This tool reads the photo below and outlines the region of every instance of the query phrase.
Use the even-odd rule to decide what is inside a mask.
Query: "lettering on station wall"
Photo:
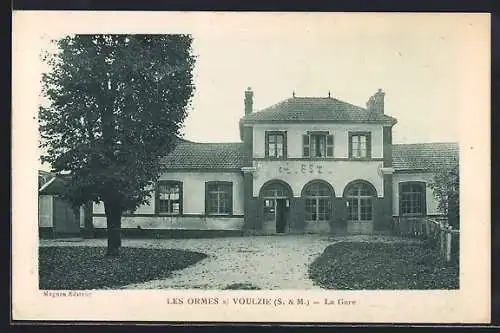
[[[319,174],[317,175],[324,174],[331,174],[331,171],[324,168],[323,165],[316,163],[307,163],[295,164],[292,168],[288,163],[284,163],[279,165],[278,170],[279,174]]]

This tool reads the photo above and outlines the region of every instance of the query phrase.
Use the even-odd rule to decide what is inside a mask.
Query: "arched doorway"
[[[376,190],[371,183],[362,180],[358,180],[347,185],[343,195],[346,199],[347,211],[347,232],[354,233],[371,233],[373,230],[374,206],[374,200],[377,196]]]
[[[260,192],[260,198],[264,201],[263,214],[263,231],[269,233],[284,233],[289,230],[288,219],[288,215],[290,203],[290,199],[293,195],[291,188],[287,183],[279,180],[272,180],[263,185]]]

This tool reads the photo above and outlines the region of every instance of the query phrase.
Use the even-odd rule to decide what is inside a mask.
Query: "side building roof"
[[[393,144],[393,149],[392,153],[393,159],[393,167],[396,171],[426,171],[430,172],[438,170],[442,168],[447,168],[452,166],[459,161],[459,148],[458,143],[449,142],[447,143],[427,143],[405,144]]]
[[[162,163],[169,169],[186,169],[211,170],[239,170],[243,167],[251,165],[250,155],[246,154],[242,143],[199,143],[181,139],[170,154],[162,158]]]
[[[185,140],[181,140],[170,154],[162,159],[167,168],[180,170],[184,169],[207,170],[230,170],[237,171],[244,167],[252,165],[252,159],[245,151],[242,143],[198,143]],[[396,171],[433,171],[451,166],[458,161],[459,155],[458,143],[418,143],[416,144],[394,144],[392,153],[393,159],[393,166]]]
[[[181,139],[171,153],[160,160],[169,170],[176,170],[223,171],[240,171],[242,167],[252,166],[251,156],[246,152],[241,142],[219,143],[199,143]],[[458,143],[418,143],[414,144],[392,144],[393,167],[396,172],[430,172],[453,166],[459,159],[459,150]],[[68,176],[43,173],[52,177],[39,187],[39,193],[56,195],[64,192]]]

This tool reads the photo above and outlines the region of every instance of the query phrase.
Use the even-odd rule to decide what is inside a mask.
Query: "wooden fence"
[[[423,239],[428,241],[430,245],[438,251],[441,258],[447,262],[458,263],[459,259],[459,242],[460,234],[459,230],[452,229],[445,218],[440,219],[425,217],[393,217],[393,232],[397,235],[408,237]]]

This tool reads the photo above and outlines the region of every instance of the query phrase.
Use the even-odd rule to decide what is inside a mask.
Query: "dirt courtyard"
[[[283,235],[279,236],[263,236],[193,239],[123,239],[122,246],[127,247],[157,248],[189,250],[205,253],[208,257],[193,265],[175,272],[169,278],[124,286],[120,289],[204,289],[221,290],[232,284],[245,284],[266,290],[296,290],[321,289],[308,278],[308,268],[311,262],[322,253],[327,246],[342,241],[381,242],[392,242],[405,241],[399,238],[388,236],[342,236],[334,237],[322,235]],[[40,246],[106,246],[106,239],[58,239],[56,240],[40,240]]]

